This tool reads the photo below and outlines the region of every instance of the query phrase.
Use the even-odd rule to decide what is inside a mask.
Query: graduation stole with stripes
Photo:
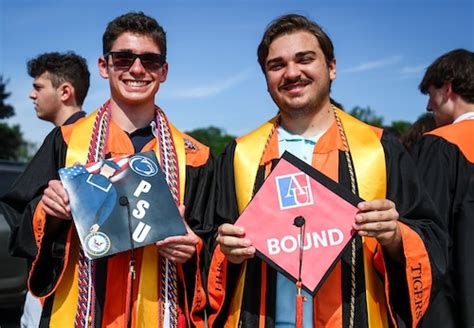
[[[135,316],[136,324],[145,324],[156,327],[178,327],[177,269],[174,263],[158,255],[157,248],[153,245],[143,248]],[[58,320],[63,326],[86,327],[93,327],[95,319],[95,261],[86,259],[82,251],[72,248],[68,260],[65,278],[70,282],[61,284],[67,287],[57,289],[53,306],[52,321]],[[76,125],[69,140],[66,158],[66,168],[78,162],[82,164],[98,161],[105,158],[109,126],[111,116],[109,100],[98,110]],[[155,151],[176,204],[184,204],[185,162],[184,142],[181,133],[170,124],[162,110],[156,107],[156,131],[157,145]],[[127,313],[128,319],[133,314]],[[75,318],[70,313],[76,313]]]
[[[341,121],[348,143],[357,179],[357,185],[360,197],[366,200],[370,200],[386,197],[386,168],[384,151],[379,139],[370,126],[352,117],[339,109],[335,109]],[[277,116],[264,124],[253,132],[239,139],[236,147],[234,159],[234,176],[239,212],[243,211],[252,198],[256,176],[262,155],[266,148],[269,136],[275,128]],[[377,276],[373,268],[372,261],[377,245],[376,239],[371,238],[363,238],[363,254],[364,260],[365,282],[367,288],[366,299],[367,297],[369,327],[388,327],[388,321],[383,282]],[[229,321],[235,320],[236,327],[240,316],[240,305],[243,295],[246,270],[244,268],[236,290],[236,294],[232,303],[230,312],[236,314]]]

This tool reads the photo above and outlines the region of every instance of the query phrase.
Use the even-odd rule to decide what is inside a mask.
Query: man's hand
[[[59,180],[50,180],[46,189],[45,189],[41,200],[43,204],[43,208],[46,214],[60,219],[69,220],[71,219],[71,213],[68,196],[62,184]]]
[[[223,224],[218,228],[218,232],[217,241],[219,243],[221,251],[222,251],[228,260],[228,261],[236,264],[240,264],[247,259],[255,256],[256,250],[252,245],[251,241],[245,238],[245,232],[244,228],[230,224]]]
[[[174,262],[179,263],[184,263],[188,261],[194,254],[196,250],[196,246],[199,242],[199,238],[189,227],[184,219],[184,215],[185,207],[181,204],[178,209],[183,219],[187,232],[187,234],[183,236],[173,236],[157,242],[156,245],[158,248],[160,255]]]
[[[356,215],[353,227],[357,231],[360,236],[374,237],[382,245],[384,249],[393,259],[398,261],[402,259],[402,241],[400,229],[398,222],[399,216],[394,203],[387,199],[377,199],[379,200],[367,201],[359,203],[358,206],[361,212]]]

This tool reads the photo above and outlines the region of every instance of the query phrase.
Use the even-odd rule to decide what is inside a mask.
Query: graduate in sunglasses
[[[131,12],[116,18],[109,23],[103,36],[103,54],[98,61],[100,75],[109,81],[110,99],[89,116],[72,125],[55,129],[51,132],[8,198],[1,205],[13,226],[12,251],[18,255],[36,257],[30,274],[29,287],[33,294],[44,299],[44,306],[40,327],[200,327],[204,326],[203,315],[206,297],[203,290],[199,271],[200,265],[201,236],[206,232],[200,209],[204,208],[212,168],[209,148],[177,130],[168,120],[162,109],[155,105],[155,97],[161,84],[166,81],[168,70],[166,40],[165,32],[156,20],[142,13]],[[188,231],[187,235],[171,237],[152,245],[97,260],[87,260],[80,248],[71,215],[68,196],[58,178],[57,169],[79,163],[95,162],[106,158],[149,150],[154,150],[167,179],[170,190],[184,218]],[[200,198],[192,199],[198,193]]]

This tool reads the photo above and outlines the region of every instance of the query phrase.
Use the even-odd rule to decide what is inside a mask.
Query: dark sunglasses
[[[106,58],[111,57],[113,66],[120,69],[129,69],[134,63],[137,58],[139,58],[141,63],[146,70],[153,71],[159,70],[165,63],[166,61],[164,56],[160,54],[152,53],[137,54],[130,52],[114,52],[110,51],[103,56]]]

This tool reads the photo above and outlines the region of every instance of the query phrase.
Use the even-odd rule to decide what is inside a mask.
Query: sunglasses
[[[134,63],[137,58],[139,58],[141,63],[146,70],[153,71],[159,70],[165,63],[166,61],[164,56],[160,54],[152,53],[137,54],[130,52],[114,52],[110,51],[103,56],[106,58],[111,57],[113,66],[120,69],[129,69]]]

